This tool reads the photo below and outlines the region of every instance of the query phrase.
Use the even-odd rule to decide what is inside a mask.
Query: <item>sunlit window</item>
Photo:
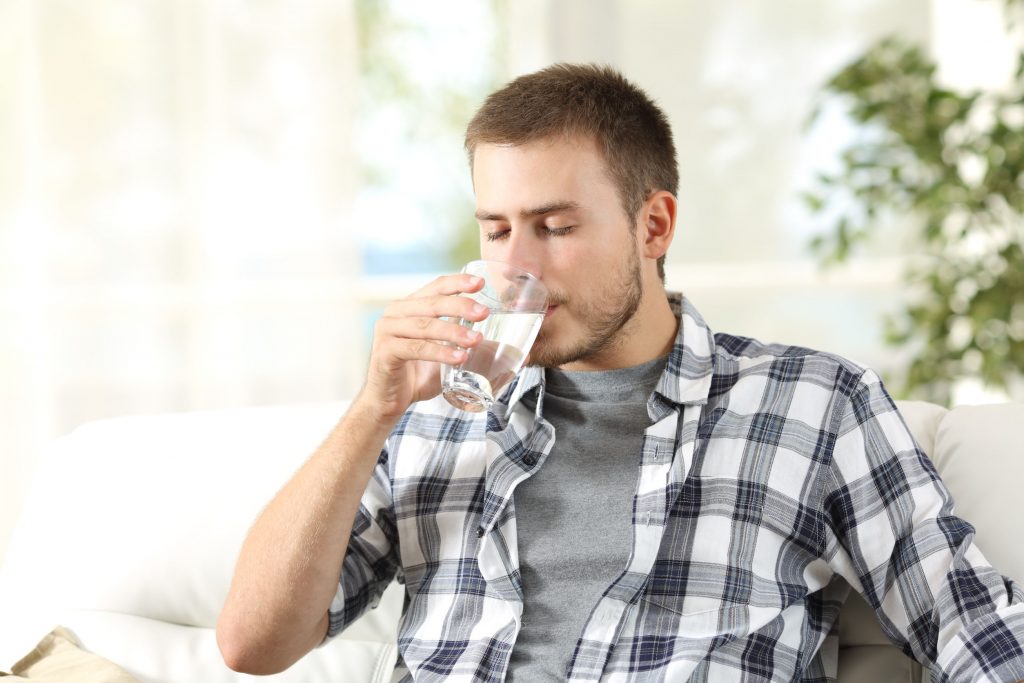
[[[359,50],[361,87],[355,127],[356,148],[362,171],[354,216],[367,274],[426,272],[458,266],[462,257],[478,255],[469,174],[462,143],[465,126],[487,93],[499,83],[497,59],[499,39],[493,2],[468,3],[455,0],[426,3],[411,0],[357,0],[360,33]]]

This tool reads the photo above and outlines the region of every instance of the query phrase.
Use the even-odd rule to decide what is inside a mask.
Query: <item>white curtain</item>
[[[172,411],[341,398],[358,390],[365,351],[357,288],[359,263],[348,219],[357,181],[351,134],[357,76],[354,13],[351,3],[218,0],[3,0],[0,7],[0,558],[36,457],[49,440],[88,420],[127,413]]]

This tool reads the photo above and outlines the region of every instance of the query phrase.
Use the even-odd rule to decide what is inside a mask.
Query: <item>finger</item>
[[[458,274],[454,275],[442,275],[412,294],[408,298],[419,298],[434,295],[449,295],[479,291],[483,286],[484,282],[482,278],[466,274]]]
[[[383,318],[377,322],[376,332],[381,338],[420,339],[449,342],[460,346],[467,347],[477,344],[483,336],[479,333],[465,326],[431,317],[404,317],[402,318]]]
[[[479,304],[469,297],[442,295],[402,299],[391,303],[382,314],[382,318],[430,317],[437,318],[443,317],[460,318],[475,321],[480,321],[487,317],[489,313],[487,307]]]
[[[447,345],[428,340],[393,338],[388,345],[388,352],[392,357],[402,361],[428,361],[449,364],[457,364],[463,362],[466,358],[467,351],[461,348]]]

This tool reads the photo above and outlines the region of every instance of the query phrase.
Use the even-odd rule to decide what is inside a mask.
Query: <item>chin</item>
[[[556,368],[573,361],[576,360],[566,349],[554,347],[552,344],[545,344],[538,349],[536,344],[528,355],[524,365],[537,367],[550,368]]]
[[[581,349],[584,345],[580,339],[573,340],[574,329],[562,329],[560,334],[556,333],[554,327],[541,327],[540,332],[523,365],[548,368],[556,368],[579,359]]]

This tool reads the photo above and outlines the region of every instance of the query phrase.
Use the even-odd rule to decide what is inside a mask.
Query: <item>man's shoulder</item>
[[[719,332],[714,334],[715,345],[714,362],[716,379],[735,379],[743,375],[765,375],[770,379],[782,382],[810,382],[821,385],[828,385],[843,393],[851,392],[869,370],[867,366],[838,354],[802,346],[762,341],[751,337]]]

